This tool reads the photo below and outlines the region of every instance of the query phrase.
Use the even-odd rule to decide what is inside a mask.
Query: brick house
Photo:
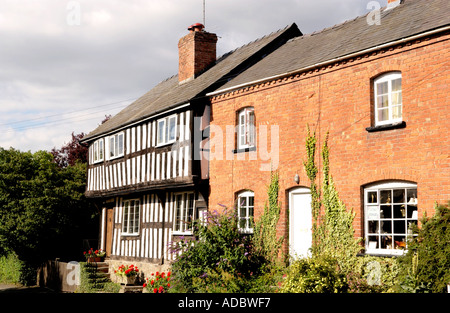
[[[448,0],[389,0],[388,6],[379,12],[379,25],[370,20],[375,12],[311,34],[296,37],[218,89],[207,94],[212,98],[209,185],[209,209],[220,209],[219,204],[236,208],[243,232],[252,232],[249,220],[260,215],[267,199],[266,190],[270,180],[270,169],[276,169],[280,177],[281,216],[277,233],[287,238],[284,250],[294,255],[305,255],[311,245],[311,216],[309,182],[302,163],[306,159],[305,142],[308,124],[318,139],[318,154],[329,131],[330,171],[341,199],[356,215],[354,222],[356,236],[364,238],[366,254],[397,255],[404,251],[410,225],[418,223],[423,214],[432,215],[435,201],[442,202],[450,200],[450,138],[447,128],[450,117],[449,97],[450,73],[450,8]],[[317,157],[319,187],[323,178],[320,157]]]
[[[101,212],[99,247],[106,251],[108,263],[115,268],[121,263],[132,262],[148,273],[166,267],[175,256],[168,249],[171,242],[192,234],[189,222],[200,217],[202,211],[206,210],[209,196],[208,171],[208,160],[202,156],[208,152],[204,151],[210,115],[210,103],[206,93],[213,91],[278,48],[292,38],[302,34],[294,24],[234,50],[216,60],[216,48],[217,36],[204,30],[200,23],[188,27],[189,33],[179,40],[179,73],[163,81],[123,110],[83,138],[82,142],[89,146],[88,178],[85,195],[96,202]]]

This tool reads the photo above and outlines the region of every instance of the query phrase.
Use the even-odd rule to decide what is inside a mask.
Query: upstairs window
[[[127,200],[123,202],[123,214],[122,231],[122,235],[138,235],[139,233],[140,210],[139,205],[140,204],[139,200]]]
[[[157,146],[162,145],[169,144],[175,142],[176,138],[176,133],[177,115],[173,115],[162,119],[157,120]]]
[[[238,113],[238,134],[237,138],[238,142],[237,149],[243,149],[250,148],[255,146],[255,118],[254,109],[251,107],[242,109]]]
[[[253,228],[254,206],[254,192],[250,191],[245,191],[238,194],[237,199],[237,206],[238,226],[241,233],[249,233],[249,234],[253,233]]]
[[[102,139],[98,139],[100,140],[95,141],[93,147],[93,157],[94,163],[100,162],[104,160],[104,140]]]
[[[109,137],[110,158],[114,158],[123,156],[124,154],[124,132],[117,134]]]
[[[195,205],[194,193],[190,192],[186,192],[184,193],[177,193],[174,195],[175,199],[175,220],[174,225],[173,232],[177,234],[192,234],[192,223],[194,220],[194,203]]]
[[[374,91],[375,113],[375,126],[397,123],[402,121],[402,77],[400,72],[396,72],[394,73],[389,73],[381,76],[374,81]]]
[[[366,235],[365,233],[366,253],[371,254],[379,254],[400,255],[404,253],[407,248],[407,243],[410,238],[417,235],[413,230],[412,226],[417,225],[418,217],[418,211],[417,188],[415,184],[403,182],[391,182],[381,184],[373,185],[365,189],[364,199],[365,221]]]

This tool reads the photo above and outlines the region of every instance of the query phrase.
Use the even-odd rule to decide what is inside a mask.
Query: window
[[[158,130],[157,131],[157,145],[163,145],[175,142],[176,138],[176,133],[177,115],[173,115],[168,117],[158,120],[157,125]]]
[[[237,138],[238,142],[237,149],[243,149],[249,148],[255,146],[255,117],[253,108],[249,107],[241,110],[238,114],[238,134]]]
[[[417,187],[415,184],[402,182],[389,183],[374,185],[365,189],[364,196],[365,224],[366,234],[365,233],[366,252],[370,254],[381,254],[402,255],[407,248],[407,241],[412,236],[416,236],[411,229],[411,225],[417,225],[418,218]]]
[[[122,235],[139,235],[139,223],[140,215],[139,200],[127,200],[123,202],[123,212],[122,231]]]
[[[395,72],[397,73],[389,73],[381,76],[374,81],[374,90],[375,112],[375,126],[390,124],[400,122],[402,121],[402,78],[401,73]]]
[[[246,191],[239,194],[237,198],[237,208],[238,224],[239,230],[243,233],[253,233],[253,229],[252,224],[253,226],[254,206],[254,193],[251,191]]]
[[[174,233],[191,234],[192,232],[192,223],[194,219],[194,206],[195,202],[194,197],[194,193],[190,193],[184,192],[186,193],[177,193],[174,195],[175,199],[175,220],[173,229]]]
[[[124,132],[117,134],[109,137],[109,142],[110,158],[114,158],[119,157],[124,155]]]
[[[104,140],[102,139],[100,139],[94,142],[93,150],[93,153],[94,163],[98,162],[103,161],[104,157]]]

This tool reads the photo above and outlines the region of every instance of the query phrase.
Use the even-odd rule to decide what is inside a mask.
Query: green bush
[[[418,236],[408,243],[408,250],[407,254],[399,259],[402,269],[398,284],[398,290],[402,292],[428,292],[439,293],[446,292],[447,286],[450,282],[450,201],[448,205],[435,205],[435,215],[428,220],[425,216],[422,220],[422,226],[418,231]]]
[[[216,211],[207,213],[206,223],[194,222],[194,239],[186,239],[172,243],[171,249],[173,253],[182,252],[172,265],[173,283],[171,291],[180,292],[207,292],[213,289],[217,292],[244,292],[247,288],[247,283],[251,277],[260,273],[264,260],[253,253],[250,237],[244,235],[239,232],[235,213],[226,211],[222,215]],[[216,287],[212,286],[215,282],[221,282]]]
[[[291,264],[288,274],[281,288],[281,292],[288,293],[341,293],[346,292],[348,288],[345,277],[338,267],[338,262],[331,258],[317,257],[315,258],[308,258],[300,259]]]
[[[7,284],[19,284],[21,281],[21,275],[23,264],[13,252],[7,255],[0,257],[0,283]]]

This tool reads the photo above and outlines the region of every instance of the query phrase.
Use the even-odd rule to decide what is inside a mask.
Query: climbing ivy
[[[315,159],[316,147],[317,141],[315,133],[311,134],[310,129],[308,124],[307,128],[306,145],[306,149],[307,159],[304,163],[305,170],[308,177],[310,181],[311,201],[312,215],[313,219],[312,232],[313,236],[312,253],[314,254],[318,253],[317,248],[319,245],[320,230],[319,229],[319,218],[321,203],[321,196],[316,183],[316,178],[318,171],[318,169],[315,163]]]
[[[276,262],[284,237],[277,238],[277,226],[280,216],[280,206],[278,201],[279,185],[279,176],[277,172],[271,172],[271,182],[267,189],[268,201],[265,205],[263,214],[258,221],[255,222],[254,226],[253,241],[253,245],[256,252],[272,264]]]
[[[315,161],[316,140],[315,133],[311,134],[308,126],[306,143],[307,159],[304,163],[305,169],[310,180],[311,184],[311,193],[312,201],[311,205],[313,220],[313,235],[312,252],[313,256],[321,256],[330,257],[336,259],[340,267],[345,271],[350,270],[355,261],[352,260],[361,249],[359,243],[361,240],[354,237],[353,221],[355,216],[353,212],[347,210],[345,205],[340,199],[332,178],[330,174],[328,138],[327,134],[322,151],[323,167],[323,178],[322,191],[319,192],[315,181],[318,171]],[[322,207],[323,213],[319,214]]]

